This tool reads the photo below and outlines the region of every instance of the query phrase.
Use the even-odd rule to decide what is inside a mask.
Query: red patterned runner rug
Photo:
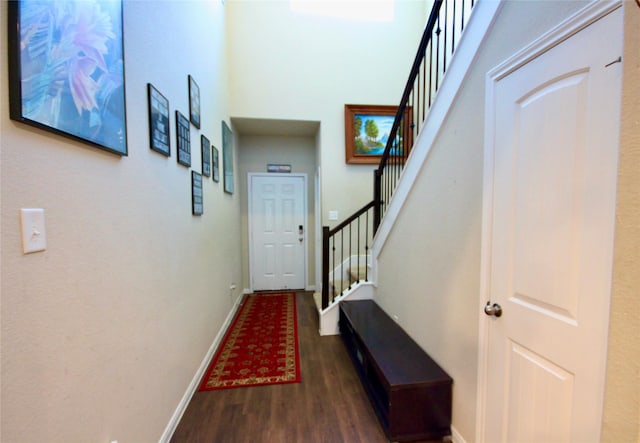
[[[250,295],[246,296],[208,369],[199,389],[201,391],[240,387],[300,382],[300,369],[295,292]]]

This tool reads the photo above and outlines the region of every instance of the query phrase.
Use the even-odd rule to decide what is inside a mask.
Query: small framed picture
[[[200,129],[201,126],[200,121],[200,90],[198,85],[194,79],[191,75],[188,76],[189,92],[190,121],[196,128]]]
[[[190,133],[189,121],[180,111],[176,110],[176,122],[177,144],[177,162],[185,166],[189,167],[191,164]]]
[[[224,190],[226,193],[233,194],[234,190],[233,145],[232,132],[226,122],[222,121],[222,128],[223,172],[223,176]]]
[[[150,145],[151,149],[166,156],[170,156],[170,136],[169,113],[169,100],[162,94],[150,83],[148,83],[148,103],[149,123]]]
[[[198,215],[198,216],[203,214],[203,196],[202,175],[195,171],[191,171],[192,191],[192,215]]]
[[[201,148],[202,170],[202,175],[209,177],[211,174],[211,147],[209,139],[203,135],[201,135]]]
[[[219,152],[217,148],[213,146],[212,147],[212,177],[215,182],[219,182]]]

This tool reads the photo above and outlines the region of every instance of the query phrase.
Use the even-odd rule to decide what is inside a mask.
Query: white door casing
[[[492,318],[481,313],[478,419],[478,441],[492,442],[599,442],[605,377],[614,230],[621,87],[621,63],[608,64],[622,55],[622,13],[618,2],[588,8],[488,74],[487,83],[484,200],[483,204],[482,277],[480,311],[487,301],[501,305],[503,316]]]
[[[306,281],[307,233],[306,197],[307,193],[306,174],[268,174],[250,173],[248,177],[249,184],[248,205],[249,245],[251,290],[305,289]]]

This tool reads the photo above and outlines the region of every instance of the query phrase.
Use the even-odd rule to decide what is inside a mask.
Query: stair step
[[[370,270],[367,269],[367,266],[361,265],[363,266],[355,266],[350,268],[349,271],[349,275],[352,283],[361,280],[365,280],[365,276],[367,276],[368,277]]]
[[[334,281],[330,281],[329,284],[330,288],[329,295],[330,303],[332,303],[335,298],[341,295],[341,291],[347,291],[351,285],[352,288],[355,282],[356,281],[342,280],[338,280]],[[321,312],[322,310],[322,292],[314,292],[313,295],[314,302],[318,311]],[[364,279],[363,273],[360,279]]]
[[[340,295],[341,292],[344,291],[348,290],[352,283],[348,280],[336,280],[335,282],[333,281],[330,282],[330,288],[331,288],[334,295],[334,297]]]

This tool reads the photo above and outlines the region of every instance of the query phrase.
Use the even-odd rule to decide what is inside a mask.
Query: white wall
[[[483,153],[484,127],[484,85],[486,72],[584,5],[579,2],[505,2],[493,28],[474,63],[450,113],[383,248],[378,261],[378,287],[375,298],[385,311],[398,317],[399,324],[454,378],[453,397],[453,427],[467,443],[475,440],[478,349],[478,334]]]
[[[1,197],[1,287],[2,415],[0,440],[6,443],[65,442],[150,442],[158,440],[231,308],[230,283],[240,283],[239,196],[223,194],[222,185],[204,179],[204,216],[191,216],[190,170],[176,163],[175,120],[172,112],[177,109],[188,115],[187,75],[192,74],[200,85],[202,106],[202,131],[191,128],[193,169],[200,172],[199,135],[206,134],[216,146],[221,147],[221,119],[229,121],[224,7],[220,1],[124,1],[124,22],[129,156],[121,158],[98,149],[8,120],[7,51],[0,51]],[[146,84],[151,81],[171,102],[171,159],[149,151]],[[21,207],[44,207],[48,239],[47,252],[22,255],[18,212]],[[7,36],[7,2],[0,2],[0,35]]]
[[[266,118],[319,121],[321,125],[318,136],[319,164],[322,169],[322,224],[330,225],[327,216],[329,210],[338,210],[341,219],[373,199],[373,166],[345,164],[344,143],[344,104],[399,104],[402,94],[425,22],[426,1],[396,1],[393,20],[388,22],[368,22],[349,19],[302,15],[291,11],[288,1],[251,1],[227,0],[230,30],[230,62],[233,74],[230,85],[230,113],[233,117]]]

